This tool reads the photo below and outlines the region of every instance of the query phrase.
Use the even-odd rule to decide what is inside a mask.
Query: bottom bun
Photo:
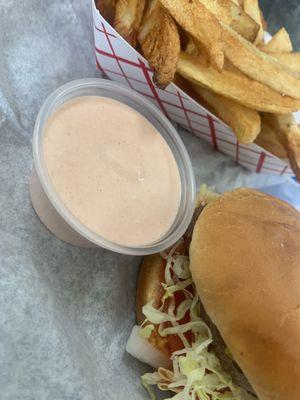
[[[163,292],[161,284],[164,280],[165,262],[159,254],[155,254],[143,258],[143,260],[140,269],[137,288],[136,301],[136,311],[137,321],[140,326],[145,318],[142,311],[143,306],[148,303],[152,301],[155,308],[159,308]]]
[[[144,305],[151,302],[154,307],[158,309],[161,304],[161,300],[164,292],[161,286],[161,284],[164,280],[165,262],[159,254],[156,254],[144,257],[140,269],[138,281],[136,303],[136,315],[138,324],[141,325],[145,319],[142,309]],[[150,338],[148,340],[154,348],[158,350],[168,357],[172,356],[171,355],[167,337],[163,338],[158,334],[157,327],[155,327]]]

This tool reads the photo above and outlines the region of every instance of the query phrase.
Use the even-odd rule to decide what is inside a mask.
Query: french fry
[[[292,43],[285,29],[281,28],[267,45],[263,43],[265,22],[257,0],[95,0],[97,8],[109,21],[114,17],[114,27],[135,48],[138,40],[144,54],[154,71],[154,80],[157,86],[164,88],[177,76],[176,71],[184,82],[185,91],[191,94],[232,128],[239,142],[247,144],[254,141],[267,150],[281,158],[288,156],[296,176],[300,179],[300,130],[291,113],[300,108],[300,53],[292,52]],[[185,52],[180,52],[181,45]],[[185,77],[190,83],[186,84]]]
[[[212,92],[198,85],[193,85],[193,88],[198,95],[200,95],[200,103],[202,98],[210,107],[215,114],[223,121],[232,128],[239,142],[245,144],[249,144],[254,141],[260,132],[261,128],[261,124],[260,117],[257,111],[252,110],[236,102],[225,97]]]
[[[300,99],[300,79],[294,76],[293,72],[283,66],[273,57],[261,51],[237,33],[227,25],[221,22],[198,0],[160,0],[164,7],[168,9],[177,22],[196,39],[204,46],[211,63],[220,70],[224,63],[223,54],[240,70],[252,79],[260,82],[279,92],[281,95],[288,95],[295,98]],[[210,43],[214,48],[210,47]]]
[[[294,76],[300,77],[300,53],[292,53],[293,47],[292,49],[292,44],[289,36],[287,32],[284,28],[281,28],[272,38],[267,44],[263,44],[258,46],[262,51],[267,53],[273,57],[282,65],[287,69],[288,69],[293,73],[297,74]]]
[[[191,55],[181,52],[177,67],[177,72],[189,81],[207,88],[219,94],[237,102],[245,106],[258,111],[263,111],[277,113],[286,113],[297,110],[300,106],[300,101],[288,96],[282,96],[274,90],[264,85],[259,82],[255,81],[240,73],[225,69],[220,73],[212,67],[201,61],[201,57]]]
[[[261,128],[260,117],[257,111],[253,110],[225,97],[215,93],[197,84],[189,84],[184,78],[178,79],[178,73],[176,76],[176,84],[181,87],[184,91],[230,126],[240,142],[246,144],[252,143],[259,133]],[[189,54],[199,56],[199,51],[193,40],[190,40],[185,51]]]
[[[290,161],[291,166],[298,180],[300,180],[300,129],[293,116],[291,113],[283,115],[262,113],[263,124],[267,124],[272,127],[278,139],[284,148],[287,154]],[[292,49],[292,45],[287,46],[289,37],[282,33],[284,37],[279,42],[277,38],[270,40],[273,42],[272,47],[273,50],[277,51],[282,48],[282,43],[285,43],[288,48]],[[285,53],[285,55],[296,54],[294,53]]]
[[[288,69],[290,73],[294,76],[298,78],[300,78],[300,52],[282,53],[272,52],[274,53],[267,53],[269,54],[279,63],[280,63],[282,67]],[[233,70],[237,73],[242,74],[242,72],[236,67],[232,65],[232,63],[227,60],[225,62],[225,66],[231,70]]]
[[[267,54],[269,54],[275,58],[281,64],[288,68],[293,72],[295,73],[295,76],[299,76],[300,78],[300,52],[280,53],[282,52],[270,52]]]
[[[232,128],[238,139],[242,143],[250,144],[259,133],[261,126],[259,114],[255,111],[245,107],[235,102],[208,90],[198,85],[192,84],[180,75],[176,74],[174,78],[174,83],[182,89],[186,93],[208,110],[217,116]]]
[[[263,121],[271,126],[274,130],[279,140],[283,146],[285,148],[293,170],[298,180],[300,180],[300,129],[294,118],[292,114],[283,115],[263,114],[262,117]]]
[[[259,28],[257,35],[255,39],[255,44],[262,43],[263,43],[264,39],[264,33],[262,15],[261,11],[259,7],[258,0],[244,0],[243,3],[243,7],[245,12],[258,24]]]
[[[221,72],[224,63],[223,40],[221,33],[221,27],[216,17],[198,0],[180,0],[176,1],[172,0],[160,0],[161,4],[167,9],[180,26],[186,31],[195,39],[201,43],[207,54],[212,65]]]
[[[151,0],[148,3],[138,34],[138,40],[141,46],[142,50],[150,65],[154,70],[154,80],[157,86],[164,89],[173,79],[175,74],[180,52],[180,39],[177,27],[175,22],[168,12],[163,8],[158,0]]]
[[[285,28],[281,28],[271,39],[267,44],[262,44],[258,46],[261,50],[269,54],[275,58],[283,65],[291,70],[291,71],[298,72],[300,71],[300,53],[292,53],[293,47],[288,33]]]
[[[255,143],[276,156],[282,159],[287,160],[287,153],[285,149],[279,140],[274,130],[274,129],[267,124],[268,123],[262,122],[261,127],[262,127],[261,131],[255,141]]]
[[[224,53],[231,63],[236,66],[239,70],[252,79],[262,83],[272,88],[281,94],[290,96],[300,100],[300,79],[293,75],[293,71],[284,67],[273,57],[268,54],[261,51],[251,43],[245,40],[242,36],[238,34],[229,27],[221,23],[223,28],[222,33],[224,41]]]
[[[124,39],[134,47],[136,47],[137,43],[137,34],[142,18],[146,0],[117,0],[116,5],[115,13],[114,28],[122,35]]]
[[[265,44],[261,44],[258,46],[262,51],[266,52],[270,52],[287,53],[292,51],[293,50],[291,41],[288,33],[285,28],[282,28],[278,31],[277,31],[269,42]]]
[[[230,0],[217,0],[213,1],[209,0],[198,0],[213,14],[221,21],[229,26],[244,37],[246,39],[252,42],[255,40],[259,32],[260,28],[259,24],[250,16],[238,5]]]

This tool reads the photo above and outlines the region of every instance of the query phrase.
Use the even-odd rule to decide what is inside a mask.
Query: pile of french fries
[[[255,142],[279,157],[289,159],[296,176],[300,179],[300,129],[291,113],[300,109],[300,53],[293,52],[291,40],[286,30],[282,27],[267,44],[264,40],[266,25],[257,0],[97,0],[96,4],[103,16],[111,21],[116,30],[134,47],[141,51],[148,61],[154,72],[154,81],[158,87],[164,88],[173,81],[189,88],[195,99],[211,111],[232,128],[239,142],[245,144]]]

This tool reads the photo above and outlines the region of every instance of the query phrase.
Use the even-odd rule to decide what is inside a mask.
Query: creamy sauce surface
[[[96,234],[115,243],[128,246],[137,246],[149,244],[161,238],[169,229],[174,221],[178,211],[181,193],[180,177],[175,159],[165,140],[151,123],[134,109],[113,99],[95,96],[87,96],[68,101],[52,115],[45,126],[43,141],[43,156],[52,185],[69,211],[84,225]]]

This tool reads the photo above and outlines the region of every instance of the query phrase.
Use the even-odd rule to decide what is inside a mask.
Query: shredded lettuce
[[[149,339],[151,335],[155,328],[153,324],[148,324],[148,325],[141,327],[139,331],[139,336],[144,339]]]
[[[209,347],[212,342],[212,335],[210,329],[201,318],[200,301],[190,274],[188,257],[176,254],[174,250],[166,257],[165,283],[161,284],[164,290],[161,307],[156,310],[150,302],[143,307],[143,312],[146,318],[141,329],[142,337],[149,337],[156,326],[159,334],[163,337],[170,335],[178,335],[183,344],[183,348],[173,353],[171,357],[173,365],[173,371],[161,368],[153,373],[147,373],[142,376],[142,382],[153,400],[155,396],[151,386],[155,385],[162,390],[174,391],[174,396],[165,400],[251,400],[255,398],[233,383],[231,377],[223,370],[217,357]],[[183,294],[183,299],[176,308],[174,294],[180,290]],[[187,339],[185,332],[191,332],[193,339],[191,344]],[[185,323],[178,323],[189,313],[189,321]]]
[[[208,187],[204,184],[202,184],[196,198],[195,206],[196,208],[202,206],[203,206],[213,201],[218,197],[219,197],[219,194],[216,193],[207,188]]]

